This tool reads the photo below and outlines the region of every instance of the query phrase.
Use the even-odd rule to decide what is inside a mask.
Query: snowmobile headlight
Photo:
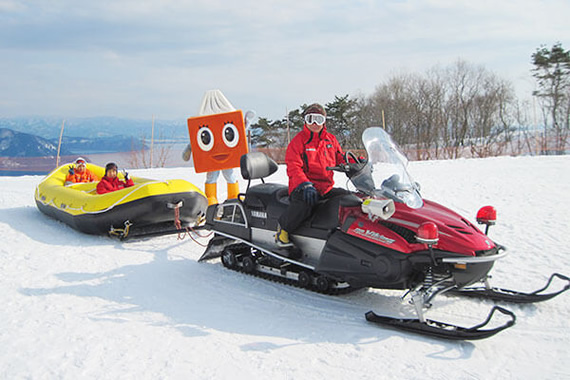
[[[374,221],[379,218],[385,220],[389,219],[393,215],[395,211],[395,206],[393,200],[389,199],[371,199],[369,198],[364,201],[361,206],[362,213],[367,213],[370,219]]]

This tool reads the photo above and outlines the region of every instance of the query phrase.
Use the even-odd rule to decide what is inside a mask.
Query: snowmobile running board
[[[500,288],[480,286],[481,287],[470,287],[462,289],[456,289],[448,291],[447,294],[488,299],[499,301],[503,301],[515,303],[533,303],[548,300],[570,289],[570,278],[558,273],[553,273],[544,287],[531,293],[526,293]],[[547,289],[550,285],[555,277],[568,282],[564,287],[564,288],[556,292],[551,293],[539,294]]]
[[[418,319],[397,318],[385,316],[380,316],[371,311],[365,314],[367,320],[382,326],[433,337],[452,340],[476,340],[490,337],[514,325],[516,320],[515,314],[508,310],[498,306],[494,306],[484,322],[478,325],[468,328],[458,326],[442,322],[434,321],[427,319],[423,323]],[[490,329],[483,329],[491,320],[496,310],[512,318],[501,326]]]
[[[265,247],[258,244],[255,244],[248,241],[239,237],[223,232],[215,231],[215,234],[223,236],[245,244],[251,247],[263,252],[268,255],[290,263],[309,269],[314,271],[315,267],[284,256],[279,254],[275,252],[269,247]],[[198,262],[204,261],[216,258],[220,256],[221,252],[217,252],[214,254],[209,254],[208,249],[198,260]]]

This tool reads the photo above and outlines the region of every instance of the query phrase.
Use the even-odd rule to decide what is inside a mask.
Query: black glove
[[[69,172],[70,175],[74,175],[74,168],[71,164],[69,167],[68,173]]]
[[[308,182],[302,182],[304,183],[300,184],[298,188],[302,189],[303,195],[303,199],[308,205],[312,206],[317,203],[318,199],[318,193],[316,189],[313,184],[314,183]]]
[[[128,181],[129,177],[128,171],[127,173],[126,170],[123,170],[123,173],[125,181]]]

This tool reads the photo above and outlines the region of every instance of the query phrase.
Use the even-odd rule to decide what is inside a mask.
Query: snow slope
[[[395,379],[570,379],[568,344],[570,339],[570,292],[538,305],[505,305],[519,317],[515,326],[487,340],[468,342],[449,342],[381,328],[366,322],[363,314],[370,309],[389,315],[411,315],[412,307],[399,299],[401,291],[363,290],[345,296],[325,296],[226,270],[218,261],[196,263],[205,248],[188,239],[178,240],[175,235],[123,243],[109,238],[84,235],[38,212],[32,196],[41,176],[21,177],[0,177],[0,373],[0,379],[66,379],[89,378],[154,379],[160,378],[283,379]],[[568,238],[570,234],[570,156],[562,157],[508,157],[473,160],[415,162],[409,167],[414,179],[422,184],[422,194],[455,210],[472,220],[479,207],[490,203],[498,209],[498,225],[491,229],[491,237],[509,248],[510,254],[495,265],[492,285],[531,291],[543,286],[552,271],[570,275]],[[483,321],[493,302],[442,296],[436,299],[428,318],[470,326]],[[202,187],[205,177],[189,168],[138,170],[136,175],[159,179],[184,178]],[[284,166],[269,180],[286,184]],[[221,178],[219,196],[224,200],[225,184]],[[341,174],[336,185],[345,185]]]

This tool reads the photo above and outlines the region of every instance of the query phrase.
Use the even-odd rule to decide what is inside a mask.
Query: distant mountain
[[[32,157],[53,156],[57,156],[57,145],[46,139],[31,134],[18,132],[7,128],[0,128],[0,156],[5,157]],[[60,155],[72,154],[69,150],[61,148]]]
[[[64,147],[75,154],[81,155],[97,153],[109,153],[118,152],[139,151],[143,149],[148,149],[148,144],[144,144],[141,139],[130,136],[124,136],[119,136],[103,137],[95,138],[73,137],[68,137],[64,136],[62,140],[62,148]],[[57,145],[59,139],[54,139],[53,142]]]
[[[64,137],[100,138],[121,135],[149,141],[152,133],[152,120],[139,120],[110,117],[95,117],[91,118],[74,118],[66,119],[64,123]],[[58,139],[62,125],[63,119],[42,117],[19,117],[17,118],[0,118],[0,128],[6,128],[21,132],[34,134],[50,140]],[[175,140],[188,139],[188,132],[186,120],[174,121],[154,120],[154,140],[162,139]]]
[[[34,135],[20,132],[5,128],[0,128],[0,157],[33,157],[56,156],[59,139],[47,139]],[[79,155],[98,153],[106,153],[136,151],[148,148],[140,139],[127,136],[113,136],[109,137],[93,138],[63,137],[60,152],[61,156],[74,154]]]

